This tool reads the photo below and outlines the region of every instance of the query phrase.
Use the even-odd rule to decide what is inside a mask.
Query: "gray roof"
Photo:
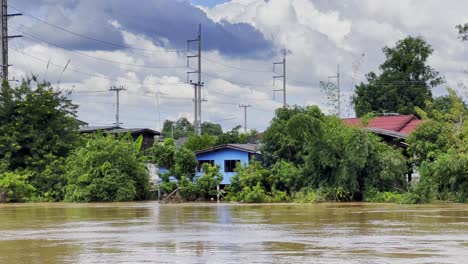
[[[86,127],[81,127],[79,130],[80,133],[94,133],[98,131],[102,131],[103,133],[114,134],[126,133],[130,132],[131,134],[142,133],[149,133],[155,135],[160,135],[161,133],[157,131],[151,129],[145,128],[123,128],[116,126],[84,126]]]
[[[261,153],[257,150],[259,149],[257,144],[224,144],[226,145],[221,145],[212,147],[207,149],[201,150],[195,152],[196,154],[200,154],[214,151],[228,148],[229,149],[239,150],[242,151],[254,154],[259,154]]]
[[[178,138],[176,141],[175,139],[175,144],[177,148],[179,148],[183,146],[186,142],[188,139],[188,137],[182,137]]]
[[[82,126],[84,127],[80,127],[79,130],[80,133],[93,133],[99,131],[97,130],[103,131],[107,131],[120,128],[121,127],[115,126]]]
[[[147,128],[118,128],[111,130],[105,132],[107,133],[111,133],[116,134],[123,133],[127,133],[129,132],[133,134],[136,133],[149,133],[155,135],[160,135],[161,133],[157,131]]]
[[[364,128],[367,130],[374,133],[382,135],[389,136],[395,138],[406,139],[408,136],[408,134],[397,132],[390,130],[375,128]]]

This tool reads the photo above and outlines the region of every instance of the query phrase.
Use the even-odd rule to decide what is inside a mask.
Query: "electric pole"
[[[277,75],[273,76],[273,84],[274,84],[276,79],[281,78],[283,79],[283,89],[277,89],[273,90],[273,92],[282,91],[283,93],[283,107],[287,107],[286,92],[286,57],[287,53],[286,49],[283,49],[283,58],[282,62],[277,62],[273,63],[273,72],[276,73],[275,70],[275,66],[278,65],[282,65],[283,71],[282,75]]]
[[[1,44],[0,42],[2,55],[1,58],[2,78],[8,80],[8,67],[10,66],[8,60],[8,40],[12,38],[22,37],[22,35],[16,35],[8,36],[8,20],[10,17],[23,15],[19,13],[13,14],[8,14],[8,5],[7,0],[1,0],[1,26]]]
[[[240,108],[244,108],[244,132],[247,133],[247,108],[251,107],[251,105],[247,104],[248,105],[240,104],[239,106]]]
[[[187,72],[188,76],[187,75],[188,80],[194,87],[194,124],[195,130],[197,134],[201,134],[201,104],[205,100],[201,98],[201,89],[205,84],[200,80],[202,79],[201,72],[201,55],[202,49],[201,28],[201,24],[199,24],[199,28],[198,35],[196,39],[187,41],[188,47],[188,52],[190,52],[190,43],[197,42],[198,46],[198,51],[196,55],[187,55],[187,67],[190,67],[190,58],[198,58],[198,65],[196,71]],[[197,74],[198,79],[195,83],[190,80],[190,74]]]
[[[116,123],[115,123],[117,127],[121,124],[119,120],[119,103],[120,105],[119,99],[120,91],[125,90],[127,90],[122,86],[118,87],[114,86],[110,88],[110,91],[115,91],[116,93]]]
[[[341,111],[341,99],[340,82],[340,66],[338,63],[337,70],[337,74],[334,76],[330,76],[327,78],[336,78],[337,80],[337,109],[338,117],[340,117]]]

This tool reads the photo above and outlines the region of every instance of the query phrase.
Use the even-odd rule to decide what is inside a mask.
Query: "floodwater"
[[[142,203],[70,204],[26,204],[0,205],[0,263],[222,263],[415,263],[468,263],[468,204],[443,204],[416,206],[385,204],[345,203],[323,204],[283,204],[259,205],[211,204],[160,205],[156,202]]]

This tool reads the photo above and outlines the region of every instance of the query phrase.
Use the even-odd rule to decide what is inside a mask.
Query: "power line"
[[[72,68],[68,68],[68,70],[74,72],[91,77],[92,77],[109,80],[114,82],[129,83],[142,85],[144,83],[133,81],[123,81],[113,78],[111,78],[94,74],[85,72],[83,71]],[[42,62],[46,64],[48,63],[53,66],[60,68],[62,68],[65,66],[53,63],[47,60],[42,59],[30,54],[23,51],[21,51],[17,49],[12,49],[15,51],[19,53],[34,59]],[[156,82],[152,82],[148,84],[163,85],[182,85],[180,84],[186,85],[186,83],[184,82],[174,82],[170,83]]]
[[[144,68],[161,69],[183,69],[188,68],[185,66],[159,66],[149,65],[139,64],[127,63],[116,61],[111,60],[91,55],[81,52],[65,48],[59,45],[43,39],[37,37],[31,34],[25,32],[17,28],[9,26],[13,29],[17,30],[17,31],[22,33],[28,39],[40,41],[71,53],[102,61],[109,63],[111,63],[128,66],[140,67]]]
[[[260,70],[248,69],[240,67],[233,66],[228,64],[218,62],[205,56],[203,56],[202,59],[204,59],[215,64],[230,68],[235,69],[242,71],[250,72],[263,73],[270,73],[270,71],[268,70]]]
[[[99,39],[82,34],[78,33],[48,22],[42,19],[28,13],[14,6],[10,5],[10,7],[18,11],[23,13],[23,14],[49,26],[68,33],[73,35],[91,40],[112,46],[122,48],[137,50],[153,52],[169,52],[184,53],[183,51],[177,50],[155,50],[140,48],[132,46],[119,44]]]

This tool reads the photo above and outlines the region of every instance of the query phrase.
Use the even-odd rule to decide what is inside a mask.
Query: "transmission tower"
[[[338,63],[337,70],[337,74],[333,76],[329,76],[328,78],[336,78],[337,80],[337,113],[338,117],[340,117],[341,111],[341,98],[340,81],[340,66]]]
[[[276,79],[282,79],[283,81],[283,88],[281,89],[277,89],[273,90],[274,94],[276,92],[283,92],[283,107],[287,107],[286,92],[286,57],[287,53],[286,49],[283,49],[283,58],[282,62],[277,62],[273,63],[273,72],[276,73],[275,70],[275,66],[278,65],[282,65],[283,71],[283,72],[281,75],[277,75],[273,76],[273,86],[274,84]]]
[[[13,14],[8,14],[8,1],[6,0],[1,0],[1,20],[0,24],[1,30],[1,50],[2,54],[1,58],[2,78],[8,80],[8,67],[12,65],[9,64],[8,57],[8,43],[9,39],[13,38],[22,37],[22,35],[15,35],[9,36],[8,33],[8,20],[10,17],[23,15],[19,13]]]
[[[198,51],[196,55],[187,55],[187,67],[191,68],[190,67],[190,58],[198,58],[198,65],[196,71],[187,72],[187,81],[194,86],[194,124],[195,130],[197,134],[201,134],[201,103],[206,100],[201,98],[201,89],[205,84],[200,80],[202,79],[201,72],[202,67],[201,66],[202,39],[201,36],[201,24],[199,24],[199,28],[198,35],[196,39],[187,41],[188,48],[188,52],[190,52],[190,43],[197,42],[198,46]],[[190,78],[190,74],[197,74],[198,79],[197,82],[193,82]]]

